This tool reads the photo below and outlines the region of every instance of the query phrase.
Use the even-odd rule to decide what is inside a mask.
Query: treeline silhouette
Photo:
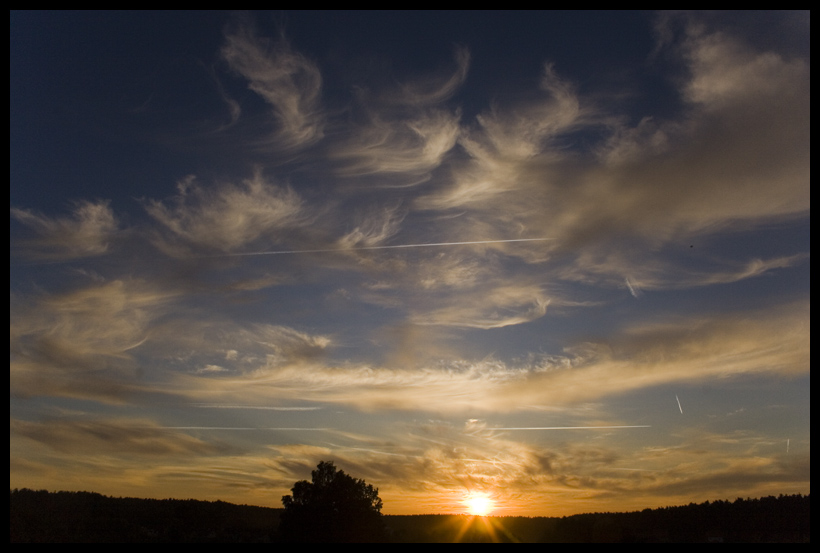
[[[771,496],[757,499],[737,499],[733,502],[720,500],[711,502],[620,513],[591,513],[560,517],[472,517],[464,515],[435,515],[389,516],[386,524],[393,530],[394,541],[423,542],[452,542],[599,543],[691,543],[717,542],[752,543],[810,542],[810,495],[798,495]]]
[[[269,542],[278,523],[279,509],[199,500],[115,498],[91,492],[50,492],[43,490],[15,489],[10,491],[10,542],[134,543]]]
[[[553,530],[545,534],[540,541],[565,542],[742,542],[810,542],[810,495],[782,495],[778,497],[770,496],[757,499],[737,499],[733,502],[720,500],[698,504],[660,508],[627,513],[598,513],[577,515],[560,519]]]
[[[581,543],[656,542],[810,542],[810,494],[748,499],[725,500],[623,513],[592,513],[561,517],[473,517],[465,515],[382,515],[387,529],[385,541],[398,543],[443,542],[568,542]],[[114,498],[91,492],[56,492],[10,489],[10,542],[136,542],[140,543],[183,542],[280,542],[278,530],[282,509],[193,500]]]

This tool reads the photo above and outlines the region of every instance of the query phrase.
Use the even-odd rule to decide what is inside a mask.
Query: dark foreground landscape
[[[387,540],[393,542],[723,542],[810,542],[810,494],[708,502],[625,513],[590,513],[559,518],[543,517],[472,517],[464,515],[384,515]],[[277,542],[281,509],[194,500],[114,498],[91,492],[56,492],[10,489],[10,542]]]

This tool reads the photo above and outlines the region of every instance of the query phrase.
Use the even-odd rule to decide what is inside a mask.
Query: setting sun
[[[485,516],[491,512],[494,507],[494,501],[486,494],[481,493],[477,494],[471,493],[464,498],[464,503],[468,510],[469,514],[476,516]]]

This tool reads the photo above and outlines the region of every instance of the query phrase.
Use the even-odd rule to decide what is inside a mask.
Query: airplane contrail
[[[513,427],[491,428],[494,430],[558,430],[581,429],[614,429],[637,428],[647,428],[652,426],[650,425],[617,426],[613,425],[614,426],[574,426],[552,427]]]
[[[321,407],[286,407],[264,406],[240,405],[207,404],[192,404],[196,407],[201,408],[226,409],[251,409],[262,410],[285,411],[314,411],[324,409]]]
[[[527,238],[523,239],[512,239],[494,240],[474,241],[452,242],[428,243],[375,246],[367,246],[347,248],[312,249],[298,250],[263,251],[255,252],[236,253],[224,254],[227,256],[251,256],[320,253],[372,250],[408,248],[435,247],[465,245],[472,245],[502,243],[525,242],[542,241],[553,240],[553,238]]]
[[[677,394],[675,396],[679,407],[680,413],[683,414],[682,408],[678,397]]]
[[[287,427],[225,427],[203,426],[165,426],[161,429],[172,430],[219,430],[242,431],[334,431],[330,428],[309,428]]]
[[[400,454],[382,451],[381,450],[366,448],[362,448],[345,446],[329,443],[328,445],[332,446],[335,449],[342,449],[360,451],[374,453],[391,456],[406,457],[409,455],[404,454]],[[419,457],[414,455],[411,457]]]

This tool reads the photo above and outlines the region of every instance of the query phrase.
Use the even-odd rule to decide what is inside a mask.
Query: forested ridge
[[[49,492],[44,490],[16,489],[10,492],[10,542],[248,542],[269,541],[278,521],[279,509],[255,506],[237,505],[221,501],[210,502],[201,500],[117,498],[91,492]]]
[[[384,515],[388,542],[478,542],[482,541],[525,542],[810,542],[810,494],[747,499],[724,500],[622,513],[591,513],[560,517],[471,517],[464,515]],[[91,492],[51,492],[43,490],[10,489],[10,542],[276,542],[281,509],[198,500],[115,498]]]

